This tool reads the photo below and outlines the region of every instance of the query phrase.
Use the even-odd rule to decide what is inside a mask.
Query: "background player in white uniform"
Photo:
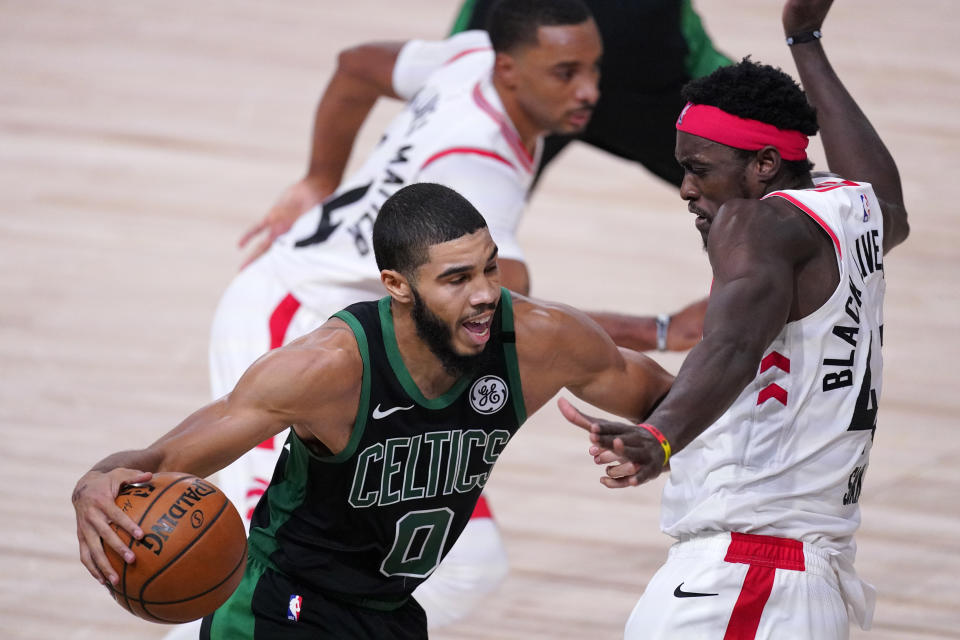
[[[788,75],[747,60],[689,84],[683,93],[690,102],[678,119],[677,156],[686,173],[681,192],[703,237],[715,275],[701,344],[691,351],[666,399],[643,426],[621,425],[586,418],[564,403],[566,417],[591,430],[592,452],[608,468],[604,483],[612,487],[635,485],[659,475],[669,459],[671,472],[663,497],[661,528],[678,539],[662,569],[653,577],[626,626],[628,638],[847,638],[850,618],[868,628],[875,594],[853,571],[854,535],[860,520],[858,502],[875,428],[880,385],[885,253],[905,239],[908,231],[899,176],[890,154],[829,65],[820,42],[820,28],[831,0],[788,0],[783,13],[783,25],[810,104]],[[844,177],[814,184],[805,155],[806,136],[816,133],[818,121],[830,168]]]
[[[452,188],[468,199],[485,217],[499,250],[503,285],[525,293],[530,284],[516,232],[545,132],[574,133],[585,127],[597,98],[598,66],[603,47],[589,11],[577,0],[511,2],[495,21],[491,32],[469,31],[440,42],[413,41],[394,44],[366,44],[344,52],[317,109],[311,163],[306,177],[289,188],[254,234],[268,227],[273,231],[253,254],[266,250],[234,279],[220,301],[211,330],[210,369],[214,397],[226,395],[255,358],[316,328],[334,312],[354,302],[383,296],[370,235],[379,206],[393,193],[412,182],[435,182]],[[507,559],[495,525],[483,501],[463,536],[435,573],[415,592],[432,626],[448,623],[467,613],[481,597],[496,587],[507,572]],[[264,443],[218,474],[218,482],[247,520],[267,485],[286,434]],[[340,180],[356,134],[377,98],[383,94],[409,101],[405,109],[393,120],[369,158],[353,176]],[[272,234],[297,219],[290,230],[271,243]]]

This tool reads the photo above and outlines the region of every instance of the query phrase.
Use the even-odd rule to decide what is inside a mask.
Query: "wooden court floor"
[[[332,2],[327,0],[168,2],[1,0],[0,10],[0,637],[23,639],[160,639],[165,629],[137,620],[115,605],[79,564],[69,492],[78,476],[109,451],[143,446],[207,400],[206,335],[216,301],[240,262],[235,240],[304,169],[313,108],[340,48],[365,40],[441,36],[451,23],[455,3],[433,0]],[[838,0],[823,32],[832,60],[898,159],[914,234],[885,260],[888,283],[884,389],[872,462],[865,481],[857,568],[880,592],[874,631],[853,638],[926,640],[960,638],[960,448],[957,387],[960,239],[953,185],[960,162],[960,19],[954,0]],[[531,420],[505,454],[488,488],[512,561],[511,576],[480,612],[433,637],[444,639],[618,638],[629,611],[670,544],[656,526],[660,484],[616,493],[602,488],[582,436],[549,406]],[[640,169],[579,146],[557,162],[535,196],[521,230],[537,295],[587,308],[642,312],[669,311],[706,292],[710,276],[692,221],[675,193]],[[779,3],[760,0],[698,0],[709,30],[723,49],[793,69],[779,30]],[[359,141],[360,157],[397,106],[381,103]],[[662,362],[676,370],[681,357],[668,355]]]

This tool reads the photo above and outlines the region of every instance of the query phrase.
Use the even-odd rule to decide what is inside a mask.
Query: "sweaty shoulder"
[[[349,438],[349,430],[355,418],[362,383],[363,363],[356,340],[350,328],[341,320],[334,318],[315,330],[281,348],[273,350],[259,359],[244,375],[237,389],[264,407],[285,418],[288,424],[294,425],[301,437],[315,436],[332,451],[339,451]]]
[[[530,414],[541,406],[562,388],[576,386],[596,373],[622,363],[622,357],[611,339],[599,326],[584,313],[567,305],[536,300],[513,294],[517,353],[527,409]]]
[[[829,248],[829,240],[813,220],[794,205],[780,198],[763,199],[737,199],[729,201],[721,206],[711,226],[707,248],[713,262],[736,262],[741,258],[754,258],[766,256],[773,259],[797,262],[810,259],[825,247]]]

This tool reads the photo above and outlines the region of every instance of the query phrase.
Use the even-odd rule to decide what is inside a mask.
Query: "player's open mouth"
[[[462,325],[474,341],[478,344],[483,344],[490,338],[490,329],[493,317],[492,313],[488,315],[463,322]]]
[[[583,127],[588,123],[592,115],[592,109],[579,109],[571,113],[568,119],[571,124],[578,127]]]

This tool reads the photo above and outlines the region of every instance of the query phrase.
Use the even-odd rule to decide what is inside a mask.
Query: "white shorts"
[[[837,575],[824,551],[809,544],[783,538],[734,533],[721,533],[677,543],[670,550],[667,561],[653,577],[626,624],[625,640],[750,640],[754,639],[837,640],[849,638],[849,616],[841,594]]]

